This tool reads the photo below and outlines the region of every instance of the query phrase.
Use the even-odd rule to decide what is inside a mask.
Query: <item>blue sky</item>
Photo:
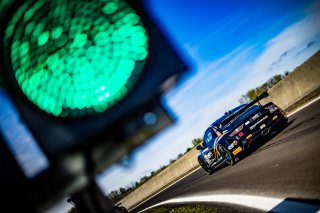
[[[191,140],[197,137],[201,137],[207,126],[220,116],[224,111],[238,105],[238,99],[249,90],[263,83],[273,75],[293,70],[320,49],[320,1],[278,0],[259,1],[255,0],[240,1],[236,0],[223,1],[203,0],[196,1],[186,0],[148,0],[150,13],[158,20],[164,31],[178,51],[190,66],[190,72],[186,76],[184,82],[166,94],[163,100],[172,110],[178,118],[176,124],[165,130],[134,152],[130,159],[130,166],[124,166],[120,163],[110,168],[100,175],[98,179],[102,188],[107,193],[120,187],[125,187],[156,170],[161,166],[169,163],[170,159],[174,159],[192,145]]]

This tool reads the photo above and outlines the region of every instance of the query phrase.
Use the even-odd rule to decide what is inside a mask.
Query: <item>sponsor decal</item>
[[[238,145],[238,141],[234,140],[233,143],[231,143],[228,147],[229,150],[231,150],[235,147],[233,146],[236,146]]]
[[[236,134],[240,132],[243,128],[244,124],[241,125],[234,130],[230,135],[230,137],[232,137]]]
[[[251,134],[247,136],[246,139],[248,139],[252,137],[252,134]]]
[[[243,150],[241,149],[243,148],[239,147],[232,152],[234,154],[232,155],[236,155],[241,151]]]
[[[268,115],[267,115],[264,117],[255,124],[250,127],[250,130],[252,130],[259,124],[263,121],[268,118]]]
[[[228,147],[229,150],[232,150],[234,148],[234,144],[232,142]]]
[[[258,113],[254,115],[251,119],[253,120],[257,119],[260,115],[260,113]]]

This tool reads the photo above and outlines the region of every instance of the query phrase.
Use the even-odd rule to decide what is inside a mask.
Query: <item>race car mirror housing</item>
[[[198,150],[202,150],[203,148],[200,143],[199,145],[197,145],[196,149]]]

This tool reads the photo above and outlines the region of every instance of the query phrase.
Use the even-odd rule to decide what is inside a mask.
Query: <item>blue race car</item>
[[[205,132],[202,143],[196,147],[199,151],[198,160],[200,165],[207,174],[211,174],[215,169],[225,164],[233,165],[235,162],[235,158],[248,149],[251,143],[258,140],[259,138],[268,136],[274,130],[279,130],[279,127],[285,126],[288,120],[283,110],[271,102],[264,105],[262,105],[258,102],[269,95],[265,92],[248,104],[241,105],[227,112],[221,117],[209,126]]]

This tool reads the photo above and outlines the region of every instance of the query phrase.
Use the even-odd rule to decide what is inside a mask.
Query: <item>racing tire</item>
[[[220,155],[224,158],[226,163],[231,166],[235,164],[235,159],[233,155],[228,149],[221,145],[218,145],[218,151]]]
[[[207,164],[202,158],[198,158],[198,161],[200,165],[205,172],[206,174],[211,175],[212,174],[212,170],[209,168]]]
[[[279,122],[277,126],[279,129],[280,130],[276,130],[279,132],[286,128],[288,125],[288,118],[287,120],[284,116]]]
[[[281,122],[282,126],[286,127],[288,124],[289,123],[287,118],[283,118]]]

